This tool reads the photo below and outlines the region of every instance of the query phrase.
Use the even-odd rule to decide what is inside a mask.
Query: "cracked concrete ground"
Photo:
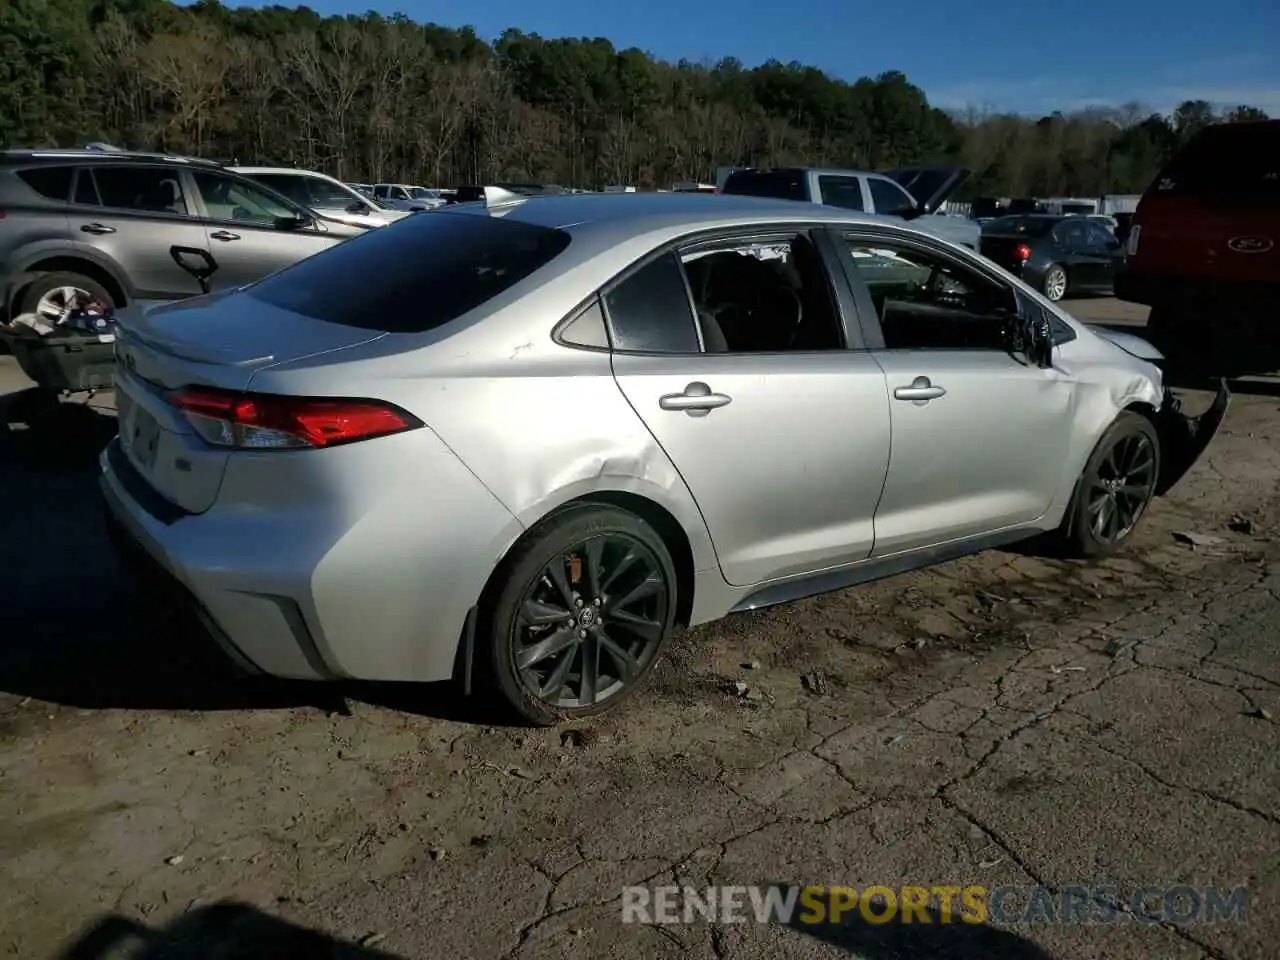
[[[217,956],[213,942],[256,943],[258,955],[283,956],[282,936],[304,955],[365,957],[594,958],[1043,957],[1272,958],[1280,931],[1280,539],[1280,389],[1241,393],[1204,461],[1150,515],[1123,555],[1093,565],[1001,551],[758,614],[739,616],[680,636],[646,692],[589,726],[535,731],[493,725],[446,689],[326,688],[226,683],[188,636],[127,630],[119,607],[130,595],[103,553],[88,456],[71,443],[40,455],[16,433],[0,451],[0,489],[5,501],[0,650],[0,956],[52,957],[106,917],[128,931],[203,938],[206,951],[147,956]],[[619,898],[624,884],[671,884],[1104,885],[1124,904],[1145,885],[1248,886],[1248,922],[1216,924],[1015,925],[1008,928],[622,925]],[[246,905],[229,919],[218,903]],[[1200,533],[1195,547],[1173,534]]]

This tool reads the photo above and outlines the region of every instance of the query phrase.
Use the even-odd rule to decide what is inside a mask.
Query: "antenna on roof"
[[[484,186],[483,191],[483,203],[488,208],[513,205],[525,201],[528,197],[497,186]]]

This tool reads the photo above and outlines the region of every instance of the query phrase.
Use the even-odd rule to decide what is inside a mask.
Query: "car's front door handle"
[[[97,235],[111,234],[116,232],[116,228],[96,222],[81,225],[80,230],[86,233]]]
[[[943,387],[934,385],[927,376],[917,376],[910,386],[895,387],[894,394],[895,399],[911,401],[919,405],[926,403],[931,400],[939,398],[945,395],[946,391]]]
[[[705,416],[713,409],[725,406],[731,402],[731,398],[723,394],[713,393],[707,384],[700,382],[693,382],[687,385],[683,393],[663,395],[659,399],[660,409],[674,411],[683,411],[691,416],[698,417]]]
[[[232,241],[240,239],[240,235],[226,230],[220,230],[210,234],[210,238],[225,242]]]

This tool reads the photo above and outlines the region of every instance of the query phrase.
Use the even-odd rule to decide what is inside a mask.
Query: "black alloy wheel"
[[[1160,455],[1158,437],[1150,421],[1139,414],[1126,411],[1113,423],[1095,449],[1078,487],[1074,520],[1074,540],[1085,555],[1101,555],[1113,552],[1131,535],[1153,498],[1159,475]]]
[[[651,667],[671,633],[675,612],[674,568],[658,535],[635,516],[610,507],[577,508],[549,522],[517,559],[493,620],[493,672],[506,698],[527,719],[537,723],[603,712],[636,687]]]

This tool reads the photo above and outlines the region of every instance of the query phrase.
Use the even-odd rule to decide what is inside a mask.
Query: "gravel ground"
[[[1272,958],[1280,931],[1280,666],[1280,387],[1264,380],[1244,384],[1206,457],[1170,496],[1156,504],[1125,554],[1095,565],[1000,551],[766,612],[735,617],[681,635],[646,691],[596,723],[539,732],[501,726],[448,689],[227,682],[206,647],[168,625],[133,625],[129,589],[106,553],[93,483],[93,451],[111,432],[110,408],[70,410],[58,444],[17,430],[0,441],[0,568],[0,953],[23,957],[103,957],[132,935],[150,945],[149,957],[301,956],[398,957],[851,957]],[[1123,900],[1145,885],[1247,886],[1245,923],[1068,925],[621,924],[623,885],[736,884],[1110,885]],[[1110,300],[1073,302],[1078,314],[1105,322],[1141,322]],[[0,393],[18,382],[0,358]],[[1189,392],[1188,407],[1208,405],[1208,393]]]

